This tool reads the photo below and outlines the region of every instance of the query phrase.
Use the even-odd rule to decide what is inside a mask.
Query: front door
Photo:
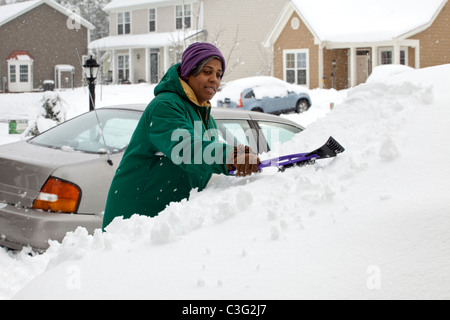
[[[151,79],[150,80],[152,84],[158,83],[159,81],[159,55],[160,57],[159,49],[152,49],[150,55],[150,75]]]
[[[129,55],[119,55],[118,58],[118,73],[119,83],[125,83],[128,81],[129,81],[130,72],[129,65]]]
[[[365,83],[368,77],[369,77],[370,59],[370,52],[365,50],[362,50],[357,52],[357,56],[356,60],[357,66],[356,65],[357,70],[356,71],[357,75],[356,82],[357,80],[356,85],[358,85],[362,83]]]

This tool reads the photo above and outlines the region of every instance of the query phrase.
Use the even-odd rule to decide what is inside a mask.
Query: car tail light
[[[237,106],[237,108],[243,108],[242,93],[241,91],[239,103]]]
[[[81,192],[79,187],[71,183],[52,177],[50,177],[42,188],[33,205],[33,209],[40,209],[44,211],[63,213],[76,213],[81,197]]]

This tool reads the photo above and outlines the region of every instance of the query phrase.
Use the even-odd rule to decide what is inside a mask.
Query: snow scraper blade
[[[324,159],[328,158],[335,157],[339,154],[344,152],[345,148],[340,145],[333,137],[330,137],[326,144],[320,148],[306,155],[307,157],[310,156],[317,156],[316,160],[317,159]]]
[[[262,161],[258,169],[261,170],[268,167],[278,167],[281,172],[288,168],[295,166],[302,166],[315,163],[316,160],[331,158],[335,157],[339,154],[344,152],[345,148],[340,145],[333,137],[330,137],[326,144],[320,148],[312,152],[306,153],[297,154],[289,155],[267,160]],[[230,175],[233,175],[237,172],[233,171],[229,171]]]

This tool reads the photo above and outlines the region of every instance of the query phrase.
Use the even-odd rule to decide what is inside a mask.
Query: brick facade
[[[309,81],[310,87],[314,88],[318,87],[319,81],[319,67],[318,59],[319,47],[314,44],[314,36],[296,13],[294,12],[274,45],[274,76],[281,79],[285,79],[283,62],[284,60],[283,51],[286,50],[305,49],[309,49]],[[300,20],[300,24],[297,30],[294,30],[291,24],[292,19],[296,19]]]
[[[450,63],[450,3],[447,3],[444,8],[443,8],[434,22],[428,29],[418,34],[409,38],[420,40],[420,66],[421,68]]]
[[[6,60],[13,51],[20,50],[26,50],[34,57],[33,76],[34,81],[33,85],[35,89],[42,87],[44,80],[55,80],[55,65],[62,64],[67,64],[75,67],[75,86],[82,86],[82,69],[80,65],[76,49],[78,49],[80,56],[87,55],[88,35],[89,30],[85,27],[81,25],[79,29],[68,29],[67,24],[68,17],[44,3],[39,6],[5,24],[0,27],[0,36],[1,40],[0,53],[0,79],[4,76],[8,76],[8,65]],[[62,81],[63,86],[70,87],[71,79],[68,84],[64,81]],[[72,74],[64,74],[63,78],[70,76]]]

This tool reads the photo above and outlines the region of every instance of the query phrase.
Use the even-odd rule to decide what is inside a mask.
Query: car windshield
[[[109,109],[98,109],[97,111],[84,114],[49,130],[30,140],[29,143],[56,149],[69,150],[91,153],[116,153],[122,151],[128,146],[132,135],[141,117],[142,113],[137,111]],[[96,112],[98,116],[97,121]]]

